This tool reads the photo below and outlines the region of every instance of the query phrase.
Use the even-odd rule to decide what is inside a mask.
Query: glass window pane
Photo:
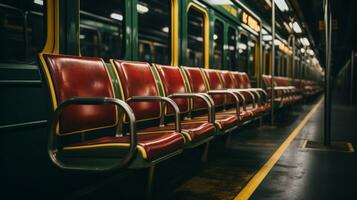
[[[21,0],[16,1],[6,0],[3,0],[0,5],[0,61],[11,62],[30,63],[34,61],[38,53],[42,50],[44,43],[44,34],[43,1]]]
[[[187,58],[187,65],[192,66],[203,67],[204,63],[204,28],[203,30],[204,17],[202,13],[193,8],[190,8],[187,15],[188,19],[188,31]]]
[[[246,35],[242,34],[240,36],[240,40],[238,44],[239,54],[239,70],[244,72],[248,72],[248,37]]]
[[[171,19],[171,0],[139,0],[137,8],[138,14],[138,23],[139,45],[139,51],[138,56],[141,61],[153,62],[163,64],[170,64],[171,60]],[[142,45],[145,48],[141,48]]]
[[[255,40],[252,40],[248,42],[248,46],[250,47],[249,64],[248,73],[251,77],[255,76],[255,69],[257,60],[256,55],[257,55],[256,52],[257,47],[256,42]]]
[[[232,70],[236,69],[236,43],[237,45],[236,38],[236,32],[233,28],[229,27],[228,30],[228,46],[227,63],[227,69]]]
[[[222,69],[222,65],[223,61],[222,57],[223,55],[223,40],[224,30],[223,23],[217,20],[215,22],[215,32],[213,37],[214,41],[213,43],[214,53],[214,63],[212,67],[218,69]]]
[[[266,46],[265,55],[265,74],[270,74],[270,61],[271,63],[270,56],[270,47]]]
[[[80,5],[81,11],[80,18],[80,41],[81,55],[86,56],[92,56],[101,57],[106,60],[113,58],[122,58],[124,55],[124,47],[123,43],[124,39],[124,0],[108,0],[99,2],[94,0],[83,0]]]

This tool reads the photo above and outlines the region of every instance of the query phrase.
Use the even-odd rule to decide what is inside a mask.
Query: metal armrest
[[[245,93],[251,96],[251,97],[253,101],[253,108],[257,107],[256,106],[256,99],[252,91],[245,89],[229,89],[229,91],[244,93]]]
[[[277,86],[272,88],[274,88],[274,91],[281,91],[282,93],[282,95],[280,97],[281,101],[285,98],[286,94],[286,88],[285,87],[281,87]],[[266,89],[270,91],[273,89],[270,87],[268,88]],[[275,96],[274,94],[274,99],[272,99],[274,102],[275,98],[276,94]]]
[[[236,112],[238,116],[240,113],[240,109],[239,102],[240,104],[239,97],[234,92],[227,90],[211,90],[206,93],[211,94],[227,94],[234,97],[234,98],[236,102]]]
[[[175,93],[170,95],[169,94],[168,98],[191,98],[189,99],[198,98],[204,100],[207,105],[208,109],[208,122],[213,123],[214,123],[215,119],[215,115],[214,104],[213,100],[209,97],[208,99],[207,97],[208,95],[204,93]]]
[[[123,168],[128,165],[134,156],[136,152],[137,142],[136,127],[136,120],[133,112],[129,105],[122,101],[117,99],[104,97],[100,97],[82,98],[76,97],[67,100],[60,104],[54,113],[50,123],[49,132],[48,154],[50,158],[55,165],[61,169],[70,170],[90,171],[99,172],[104,172],[118,170]],[[95,166],[91,167],[87,166],[71,165],[63,163],[62,161],[58,159],[57,154],[58,152],[57,143],[58,136],[56,136],[57,125],[59,121],[60,117],[63,112],[65,108],[71,105],[103,105],[106,104],[113,104],[125,110],[129,120],[130,134],[130,145],[128,153],[122,162],[118,162],[110,167],[97,167]]]
[[[148,102],[159,101],[165,103],[167,103],[174,109],[175,113],[175,128],[176,132],[180,133],[181,131],[181,123],[180,112],[179,108],[175,102],[171,99],[167,97],[157,96],[132,96],[126,100],[127,103],[134,102]]]
[[[246,100],[244,95],[237,89],[228,89],[228,91],[231,91],[237,95],[242,99],[243,110],[246,111]]]
[[[260,96],[260,101],[261,99],[260,103],[263,103],[262,96],[263,94],[264,98],[264,102],[268,102],[269,97],[268,94],[264,89],[260,88],[247,88],[247,90],[249,90],[256,91]]]

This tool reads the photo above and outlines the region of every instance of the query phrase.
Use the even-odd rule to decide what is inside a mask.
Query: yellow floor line
[[[299,125],[291,132],[289,136],[274,153],[271,157],[263,166],[251,179],[246,185],[234,199],[235,200],[246,200],[250,198],[250,197],[270,171],[276,163],[280,158],[290,144],[294,139],[300,132],[314,113],[316,111],[323,101],[323,97],[305,117]]]

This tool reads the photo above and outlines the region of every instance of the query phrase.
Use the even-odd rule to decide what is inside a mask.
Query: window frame
[[[210,33],[210,29],[209,25],[210,21],[209,20],[209,16],[207,8],[203,5],[202,5],[192,1],[188,3],[186,10],[186,29],[188,26],[188,13],[190,9],[194,9],[199,12],[203,15],[203,60],[203,67],[207,69],[209,68],[209,48],[210,36],[209,38]],[[186,39],[188,42],[188,32],[186,32]],[[188,48],[188,44],[186,47],[186,52]],[[187,57],[185,61],[187,64]]]

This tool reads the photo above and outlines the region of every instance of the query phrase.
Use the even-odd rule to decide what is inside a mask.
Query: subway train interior
[[[357,157],[354,148],[357,143],[355,116],[357,112],[357,69],[354,69],[357,55],[357,14],[357,0],[138,0],[0,0],[0,199],[114,199],[231,200],[260,199],[277,200],[356,199]]]

